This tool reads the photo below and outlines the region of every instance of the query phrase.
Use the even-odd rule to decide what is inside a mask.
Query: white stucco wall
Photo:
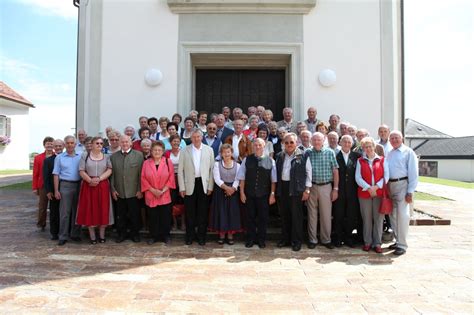
[[[0,146],[0,170],[15,169],[29,169],[29,138],[30,134],[29,121],[29,108],[22,105],[15,105],[13,103],[0,98],[0,114],[11,118],[11,143],[6,146]]]
[[[474,182],[474,160],[433,160],[423,159],[421,161],[438,161],[438,178],[441,178],[455,180],[469,182]]]
[[[128,1],[104,0],[103,4],[101,90],[101,113],[100,122],[102,130],[108,125],[121,126],[128,124],[138,125],[138,117],[142,115],[151,116],[170,116],[176,111],[177,93],[177,63],[178,15],[172,14],[165,1],[150,0]],[[151,68],[159,68],[163,74],[163,80],[161,85],[157,87],[148,87],[144,80],[145,72]]]
[[[347,1],[319,0],[314,10],[304,17],[304,92],[305,110],[310,106],[316,106],[319,118],[328,121],[330,115],[334,113],[339,114],[343,121],[348,121],[360,128],[365,126],[374,136],[381,119],[381,72],[380,49],[380,10],[378,1]],[[337,82],[331,87],[327,88],[319,84],[318,77],[320,71],[327,68],[334,70],[337,76]]]
[[[121,129],[127,124],[137,125],[138,116],[170,116],[177,111],[178,91],[179,29],[179,15],[171,12],[165,0],[151,0],[129,1],[103,0],[94,12],[100,12],[100,17],[94,17],[86,2],[81,5],[83,32],[87,47],[83,47],[85,53],[79,54],[78,127],[85,127],[91,135],[110,125]],[[327,121],[330,114],[338,112],[344,121],[349,121],[359,127],[366,127],[375,136],[377,127],[382,121],[382,106],[381,17],[380,2],[375,0],[365,1],[348,1],[318,0],[315,8],[307,15],[303,15],[303,38],[302,69],[303,73],[302,104],[291,104],[301,108],[299,118],[303,118],[308,106],[317,106],[319,118]],[[148,87],[144,81],[144,74],[148,68],[159,68],[164,76],[162,84],[158,87]],[[320,71],[326,68],[336,70],[337,82],[333,87],[325,88],[320,85],[317,78]],[[95,19],[94,30],[87,30],[88,19]],[[101,33],[100,37],[88,40],[94,34]],[[99,81],[94,83],[94,72]]]

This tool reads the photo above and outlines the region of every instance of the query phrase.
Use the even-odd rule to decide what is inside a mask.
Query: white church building
[[[171,116],[176,112],[185,116],[192,109],[216,112],[223,106],[246,108],[250,106],[262,105],[273,110],[276,119],[281,119],[283,107],[292,107],[297,120],[305,119],[307,107],[314,106],[318,111],[318,118],[327,121],[331,113],[339,114],[343,120],[367,129],[375,136],[378,124],[385,123],[395,128],[401,128],[403,120],[402,95],[402,57],[401,0],[173,0],[76,0],[79,10],[77,112],[77,127],[86,129],[90,135],[100,132],[110,125],[120,129],[129,124],[138,125],[138,116]]]

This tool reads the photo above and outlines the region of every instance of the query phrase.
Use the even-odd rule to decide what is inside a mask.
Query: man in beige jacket
[[[185,148],[181,153],[179,158],[178,175],[179,188],[181,196],[184,198],[184,202],[186,214],[186,245],[191,245],[195,237],[196,233],[195,229],[197,228],[197,237],[199,245],[205,245],[206,239],[208,212],[209,197],[212,192],[214,183],[212,173],[214,162],[214,152],[209,146],[202,144],[203,135],[201,129],[195,129],[192,133],[191,139],[192,143]]]

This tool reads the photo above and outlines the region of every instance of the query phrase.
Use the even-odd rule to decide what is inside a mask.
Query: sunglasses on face
[[[295,144],[295,142],[293,141],[286,141],[285,144]]]
[[[216,130],[218,128],[206,128],[209,130]]]
[[[96,145],[102,145],[105,143],[101,142],[95,142]]]

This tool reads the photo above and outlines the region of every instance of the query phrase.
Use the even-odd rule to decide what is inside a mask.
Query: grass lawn
[[[446,200],[448,199],[438,196],[437,196],[422,192],[415,192],[414,196],[414,200],[424,200],[433,201]]]
[[[0,175],[6,175],[23,174],[30,174],[33,172],[30,170],[0,170]]]
[[[22,182],[24,183],[13,184],[8,186],[0,187],[0,191],[2,189],[8,190],[12,190],[25,189],[31,190],[32,185],[32,181]]]
[[[471,189],[474,189],[474,183],[470,183],[466,182],[452,180],[437,178],[420,176],[419,179],[420,182],[437,184],[455,187]]]

